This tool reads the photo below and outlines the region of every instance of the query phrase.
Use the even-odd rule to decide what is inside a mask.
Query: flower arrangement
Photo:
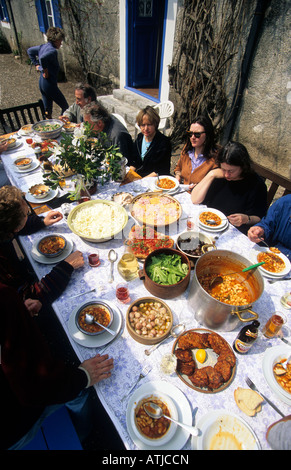
[[[56,189],[64,178],[64,174],[69,170],[75,174],[83,175],[86,183],[89,185],[100,178],[102,184],[111,177],[113,180],[117,180],[119,176],[121,166],[120,166],[123,156],[120,152],[118,147],[110,145],[106,133],[97,133],[92,128],[89,122],[81,123],[80,127],[76,127],[73,134],[63,134],[59,144],[56,142],[50,156],[55,158],[55,161],[63,171],[53,168],[45,175],[45,183],[54,189]]]

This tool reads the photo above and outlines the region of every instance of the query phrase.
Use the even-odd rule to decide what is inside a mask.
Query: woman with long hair
[[[217,166],[215,159],[218,149],[218,147],[215,142],[215,135],[213,126],[211,120],[206,116],[198,116],[191,124],[189,130],[187,130],[187,139],[175,168],[174,173],[179,182],[186,184],[197,184],[209,171]]]
[[[237,142],[230,141],[220,152],[217,157],[218,168],[211,170],[194,188],[191,193],[191,199],[194,204],[203,204],[221,211],[226,215],[230,223],[235,226],[244,233],[253,225],[259,222],[266,213],[267,209],[267,188],[264,182],[252,169],[252,161],[245,146]]]

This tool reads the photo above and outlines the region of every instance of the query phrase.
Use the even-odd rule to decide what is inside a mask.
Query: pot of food
[[[264,289],[264,282],[260,272],[256,269],[252,269],[246,272],[241,271],[252,264],[250,261],[238,254],[225,250],[217,250],[206,253],[199,258],[195,266],[193,279],[190,286],[188,300],[188,307],[194,314],[197,321],[208,328],[215,330],[232,331],[241,322],[249,322],[258,318],[258,314],[251,310],[251,305],[259,299]],[[223,282],[219,284],[211,283],[218,276],[223,276]],[[237,273],[229,276],[230,273]]]

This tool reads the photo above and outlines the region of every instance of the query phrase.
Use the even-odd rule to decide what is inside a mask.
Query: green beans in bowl
[[[64,124],[61,120],[55,119],[48,119],[34,124],[32,127],[33,132],[43,139],[55,139],[59,137],[63,128]]]

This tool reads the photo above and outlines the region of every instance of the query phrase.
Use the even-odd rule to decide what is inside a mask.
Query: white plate
[[[263,265],[259,267],[259,269],[263,275],[267,276],[265,277],[278,278],[283,277],[288,274],[291,268],[291,265],[289,259],[282,253],[273,253],[275,254],[281,258],[285,263],[285,269],[278,273],[274,273],[266,270],[267,269],[264,269]],[[257,257],[260,252],[269,252],[270,250],[266,247],[255,246],[252,250],[251,252],[251,256],[253,257],[254,262],[258,262]]]
[[[59,192],[58,189],[52,190],[54,189],[50,189],[49,193],[43,198],[35,198],[31,193],[30,195],[29,190],[25,195],[25,197],[28,202],[33,203],[41,204],[49,201],[55,198]]]
[[[166,381],[151,381],[153,382],[148,382],[140,386],[132,395],[129,400],[126,412],[126,420],[128,433],[137,447],[142,450],[181,450],[189,438],[189,433],[181,427],[178,427],[174,436],[170,441],[161,446],[149,446],[143,443],[134,432],[132,427],[130,418],[132,409],[139,400],[144,394],[150,394],[159,391],[168,395],[174,403],[178,412],[178,420],[188,425],[192,425],[192,412],[191,407],[186,397],[177,387]]]
[[[38,246],[39,240],[44,237],[41,237],[33,242],[33,245],[31,251],[31,255],[35,261],[36,261],[43,264],[56,264],[65,259],[72,252],[73,246],[73,242],[65,237],[67,242],[67,245],[61,255],[51,258],[49,258],[39,253],[37,249],[37,244]],[[50,236],[50,233],[46,234]]]
[[[165,192],[170,194],[174,193],[179,190],[180,184],[177,179],[171,176],[165,175],[160,175],[159,178],[162,179],[168,178],[170,180],[175,183],[175,187],[174,187],[170,189],[165,189],[161,188],[157,185],[158,181],[158,178],[155,178],[153,184],[151,185],[154,191],[159,191],[161,190]]]
[[[291,348],[287,345],[280,345],[267,349],[264,355],[262,365],[263,373],[268,384],[272,390],[282,401],[290,406],[291,404],[291,395],[280,386],[276,380],[274,376],[273,369],[273,365],[277,362],[279,362],[280,358],[288,358],[291,353]]]
[[[69,319],[67,324],[69,332],[74,341],[80,345],[86,347],[90,347],[94,348],[103,346],[109,343],[114,340],[118,334],[121,328],[122,324],[122,316],[120,311],[118,307],[113,303],[103,299],[94,298],[94,293],[90,295],[93,296],[90,300],[96,301],[101,300],[107,304],[112,309],[114,316],[113,321],[109,328],[115,331],[115,337],[106,331],[101,334],[94,336],[87,335],[80,331],[77,326],[75,321],[75,317],[78,310],[84,304],[88,302],[88,300],[77,306],[72,312]]]
[[[191,443],[194,450],[210,450],[209,447],[212,439],[217,433],[225,431],[233,435],[241,446],[242,450],[258,450],[261,448],[258,440],[252,429],[244,420],[234,413],[222,409],[222,410],[211,411],[200,419],[197,425],[201,432],[198,437],[192,437]]]
[[[29,168],[23,170],[17,169],[14,170],[18,173],[27,173],[32,171],[39,167],[40,163],[38,160],[34,160]]]
[[[226,216],[220,211],[215,209],[209,208],[205,209],[203,209],[203,210],[199,212],[198,218],[200,226],[204,229],[215,231],[223,229],[225,229],[229,222],[227,221],[229,220],[222,220],[220,225],[215,226],[210,226],[201,222],[199,218],[202,213],[207,212],[211,212],[215,214],[221,218],[222,219],[226,219]]]
[[[13,148],[9,149],[6,150],[5,153],[9,153],[13,152],[21,146],[24,143],[19,140],[17,140],[15,146]]]

